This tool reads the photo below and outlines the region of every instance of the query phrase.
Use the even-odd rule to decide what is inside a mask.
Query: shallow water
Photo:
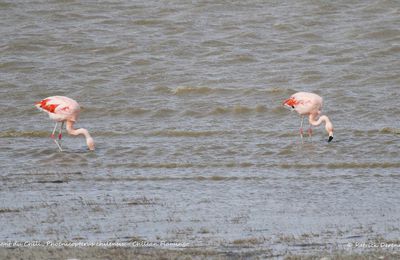
[[[400,5],[394,1],[191,1],[146,2],[134,1],[80,3],[60,0],[49,3],[42,1],[0,3],[0,64],[1,120],[0,131],[1,197],[0,214],[5,224],[0,233],[0,240],[126,241],[135,238],[151,241],[172,241],[187,242],[193,247],[207,247],[225,251],[250,244],[250,248],[270,248],[276,252],[302,252],[320,248],[345,247],[348,242],[398,238],[400,168],[399,155],[400,15]],[[82,138],[65,136],[63,142],[64,152],[60,154],[49,136],[54,123],[32,106],[34,102],[51,95],[65,95],[77,100],[83,106],[78,127],[87,128],[95,139],[97,150],[89,153]],[[298,134],[300,118],[282,107],[282,101],[297,91],[314,92],[324,97],[323,113],[329,116],[335,126],[335,138],[329,145],[323,126],[314,129],[312,140],[305,137],[303,145]]]

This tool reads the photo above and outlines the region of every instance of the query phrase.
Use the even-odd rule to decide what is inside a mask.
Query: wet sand
[[[310,242],[309,236],[304,235],[300,237],[282,237],[277,241],[272,242],[279,244],[282,250],[277,250],[270,246],[262,245],[261,239],[243,239],[222,243],[217,248],[207,247],[191,246],[187,243],[170,243],[165,241],[153,242],[132,238],[130,241],[124,242],[109,241],[97,242],[55,241],[25,241],[1,242],[0,247],[0,259],[118,259],[216,259],[265,259],[269,258],[282,259],[318,259],[322,260],[335,259],[400,259],[400,240],[386,240],[382,238],[373,239],[363,242],[355,242],[345,245]],[[264,240],[273,240],[264,237]]]
[[[239,259],[264,259],[269,258],[293,260],[308,259],[334,260],[339,259],[353,259],[357,260],[372,259],[399,259],[400,253],[383,250],[372,250],[361,253],[356,253],[341,251],[324,251],[317,253],[302,255],[298,255],[289,253],[281,255],[274,255],[268,250],[259,249],[243,253],[227,252],[223,252],[208,250],[191,249],[177,250],[149,249],[113,248],[59,248],[55,249],[37,248],[32,249],[26,248],[14,248],[12,249],[0,249],[0,258],[12,260],[21,259],[97,259],[101,260],[106,259],[120,260],[127,259],[136,259],[140,260],[155,259],[183,259],[187,260],[192,259],[219,259],[221,260],[230,259],[234,260]]]

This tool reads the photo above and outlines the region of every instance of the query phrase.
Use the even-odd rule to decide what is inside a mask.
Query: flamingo
[[[309,123],[310,125],[308,131],[309,136],[311,139],[312,133],[311,126],[317,126],[324,122],[325,122],[325,128],[329,135],[328,142],[331,142],[333,138],[333,126],[329,118],[325,115],[320,116],[323,103],[323,99],[318,95],[313,93],[303,92],[299,92],[294,94],[288,99],[283,102],[283,105],[294,110],[301,116],[300,135],[303,141],[303,123],[304,117],[308,115]]]
[[[60,143],[62,138],[62,129],[65,122],[68,134],[73,135],[84,135],[86,139],[87,146],[92,152],[95,148],[93,139],[87,130],[83,128],[78,129],[74,129],[74,124],[77,120],[80,112],[80,107],[78,103],[74,100],[70,98],[63,96],[52,96],[44,99],[40,101],[35,103],[35,105],[38,109],[43,111],[47,113],[52,120],[56,121],[56,123],[51,136],[61,152],[62,150]],[[54,135],[58,125],[61,121],[61,124],[57,141]]]

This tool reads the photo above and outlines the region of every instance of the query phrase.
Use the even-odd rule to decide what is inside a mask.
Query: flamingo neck
[[[333,136],[333,126],[329,118],[325,115],[320,116],[318,119],[316,119],[317,115],[318,114],[310,114],[309,117],[309,123],[314,126],[318,126],[323,122],[325,122],[325,128],[329,135],[329,136]]]
[[[93,139],[87,130],[83,128],[75,129],[73,128],[74,122],[72,121],[67,121],[66,126],[67,132],[71,135],[75,135],[75,136],[79,135],[83,135],[85,136],[87,145],[90,150],[94,150],[94,143]]]

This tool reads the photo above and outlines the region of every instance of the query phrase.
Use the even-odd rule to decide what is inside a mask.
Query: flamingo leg
[[[58,122],[57,121],[51,135],[51,138],[54,139],[54,135],[57,127],[58,126]]]
[[[301,119],[300,132],[300,136],[303,144],[303,126],[304,116],[302,116]]]
[[[58,138],[60,142],[62,138],[62,129],[64,125],[64,122],[62,122],[60,128]]]
[[[312,128],[311,124],[310,123],[308,130],[309,139],[311,140],[312,136],[312,131],[313,133]]]
[[[54,136],[54,134],[58,125],[58,122],[56,122],[55,126],[51,135],[51,137],[58,147],[60,152],[62,151],[62,149],[60,145],[57,141]]]
[[[58,139],[60,146],[61,147],[62,132],[62,129],[64,125],[64,120],[61,124],[59,132]]]

